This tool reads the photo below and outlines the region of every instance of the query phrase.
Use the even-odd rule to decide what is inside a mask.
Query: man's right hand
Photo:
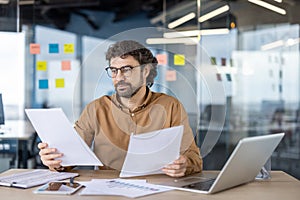
[[[61,167],[61,164],[62,160],[56,158],[60,158],[64,155],[63,154],[58,152],[56,148],[48,148],[48,144],[46,143],[39,143],[38,146],[39,150],[40,148],[39,154],[42,162],[45,166],[49,167],[50,170],[55,170]]]

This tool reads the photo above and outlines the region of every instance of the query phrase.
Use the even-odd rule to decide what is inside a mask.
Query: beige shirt
[[[200,172],[202,169],[202,159],[198,148],[195,143],[192,131],[189,125],[188,117],[181,103],[175,98],[162,93],[151,92],[147,87],[143,87],[134,97],[138,97],[146,92],[145,98],[140,98],[145,100],[132,111],[130,111],[120,104],[115,94],[111,96],[104,96],[93,101],[86,106],[77,122],[75,124],[75,129],[90,147],[93,145],[94,151],[97,156],[106,167],[121,170],[125,158],[130,136],[130,134],[139,134],[180,125],[184,125],[184,132],[182,140],[180,152],[188,158],[188,165],[186,174],[190,174],[196,172]]]

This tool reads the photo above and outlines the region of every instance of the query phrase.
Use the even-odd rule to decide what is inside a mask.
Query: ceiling
[[[263,24],[292,23],[290,24],[300,23],[300,1],[296,0],[283,0],[282,4],[271,0],[264,0],[287,10],[287,15],[281,15],[274,12],[251,3],[246,0],[201,0],[200,12],[197,8],[197,0],[150,0],[146,1],[142,0],[67,0],[19,0],[20,8],[20,18],[22,24],[29,24],[34,22],[36,24],[52,24],[60,29],[64,29],[70,21],[70,16],[73,14],[81,16],[95,29],[99,29],[101,27],[84,11],[88,10],[106,12],[112,12],[115,14],[112,23],[119,22],[138,13],[144,12],[154,26],[162,26],[191,12],[205,14],[225,4],[229,4],[231,10],[200,24],[201,28],[214,28],[228,26],[228,21],[234,21],[238,27],[245,27],[249,26],[254,27]],[[5,6],[10,7],[14,6],[18,0],[0,0],[0,22]],[[181,30],[194,29],[198,24],[196,18],[177,27],[176,29]]]
[[[300,24],[300,0],[282,0],[281,4],[273,0],[263,0],[266,2],[284,9],[287,11],[287,15],[282,15],[270,10],[249,2],[246,0],[201,0],[200,12],[200,16],[201,16],[210,12],[225,5],[229,5],[230,10],[200,24],[200,28],[218,28],[228,26],[231,21],[235,22],[237,27],[241,28],[250,27],[254,27],[265,24],[277,24],[281,23]],[[192,1],[186,0],[167,8],[166,13],[161,13],[155,17],[150,20],[155,23],[153,24],[168,23],[172,21],[191,12],[197,13],[197,0]],[[177,29],[195,29],[195,26],[198,26],[196,17],[195,19],[188,22],[178,27]]]
[[[37,0],[32,3],[24,3],[22,6],[22,2],[26,2],[28,0],[20,0],[21,6],[21,18],[25,24],[33,20],[33,12],[34,14],[34,19],[35,23],[39,24],[44,23],[53,23],[59,28],[63,29],[68,23],[70,19],[70,15],[73,14],[78,15],[86,19],[93,28],[97,29],[99,26],[93,22],[91,18],[84,10],[98,11],[105,12],[113,12],[115,15],[112,23],[118,22],[123,20],[130,16],[135,14],[139,12],[146,12],[148,17],[150,18],[158,13],[162,11],[163,4],[163,0],[149,0],[151,1],[135,0],[126,1],[124,0]],[[172,0],[171,2],[176,3],[181,0]]]

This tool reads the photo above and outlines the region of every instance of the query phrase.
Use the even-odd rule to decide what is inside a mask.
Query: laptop
[[[193,175],[177,179],[173,179],[167,182],[159,183],[159,185],[163,185],[175,189],[194,192],[207,194],[211,194],[243,184],[253,181],[256,177],[283,137],[285,133],[279,133],[273,134],[260,136],[248,137],[241,139],[218,175],[215,178],[212,174],[208,174],[204,172],[200,174]]]

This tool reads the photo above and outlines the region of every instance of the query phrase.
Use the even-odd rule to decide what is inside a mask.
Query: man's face
[[[138,61],[133,58],[135,57],[129,56],[125,57],[127,58],[116,57],[111,59],[110,61],[110,65],[111,67],[120,68],[124,66],[131,66],[136,68],[131,69],[131,73],[130,76],[125,76],[119,69],[116,78],[112,78],[113,82],[116,92],[120,97],[129,98],[133,96],[141,86],[145,84],[145,79],[144,75],[141,70],[141,67],[136,67],[140,65]]]

